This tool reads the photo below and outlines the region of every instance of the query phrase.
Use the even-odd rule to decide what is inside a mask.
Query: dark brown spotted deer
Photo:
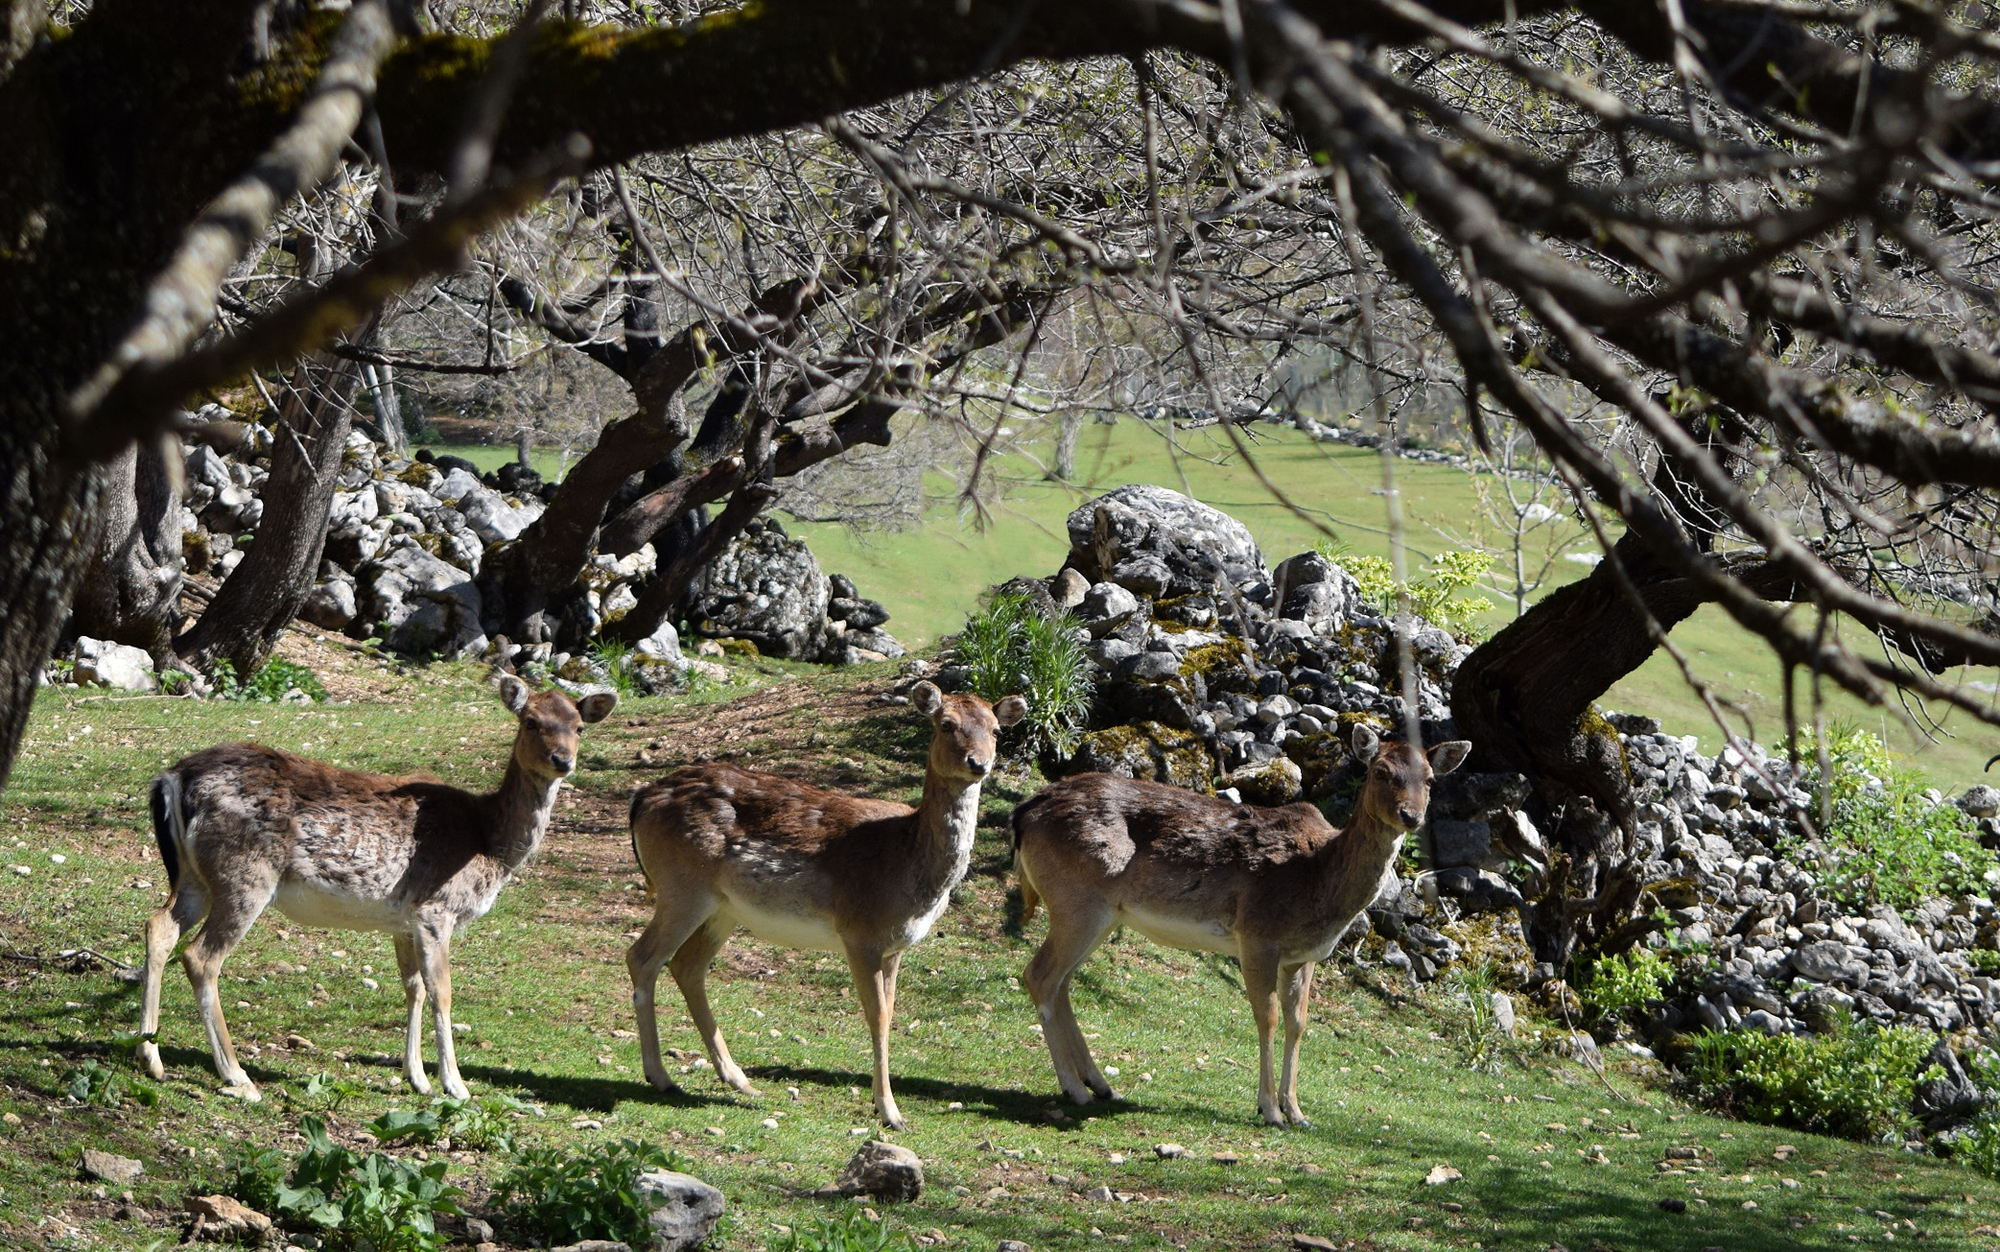
[[[1405,742],[1382,743],[1367,726],[1356,726],[1351,747],[1368,768],[1355,815],[1338,831],[1309,803],[1270,808],[1233,804],[1170,786],[1089,772],[1059,781],[1017,807],[1012,820],[1026,914],[1041,900],[1049,910],[1049,933],[1025,972],[1060,1085],[1080,1105],[1113,1095],[1077,1023],[1069,997],[1072,975],[1112,929],[1123,924],[1164,945],[1236,956],[1255,1018],[1260,1044],[1259,1111],[1268,1123],[1309,1125],[1297,1102],[1297,1067],[1313,970],[1375,896],[1406,835],[1424,822],[1432,777],[1458,768],[1471,747],[1464,741],[1443,742],[1426,753]],[[1285,1029],[1282,1083],[1274,1082],[1273,1036],[1281,1011]]]
[[[419,1048],[422,1011],[428,993],[437,1043],[439,1077],[447,1094],[463,1099],[468,1092],[457,1068],[450,1019],[449,945],[454,932],[489,911],[499,891],[535,852],[546,830],[559,784],[574,768],[581,725],[605,718],[617,701],[612,693],[594,694],[575,702],[556,690],[533,693],[520,679],[503,674],[498,694],[520,723],[499,791],[478,796],[424,777],[400,778],[345,770],[252,743],[222,744],[188,756],[156,777],[150,794],[154,831],[172,888],[166,905],[148,921],[139,1056],[155,1079],[164,1075],[156,1037],[164,965],[187,928],[202,923],[182,954],[225,1093],[256,1101],[259,1090],[237,1060],[218,998],[222,962],[268,906],[307,926],[390,933],[407,998],[405,1073],[416,1092],[429,1093]]]
[[[630,814],[634,851],[656,897],[655,916],[627,952],[645,1076],[659,1090],[676,1089],[660,1058],[655,996],[659,968],[667,961],[719,1077],[742,1093],[758,1094],[728,1050],[707,1000],[707,968],[737,927],[773,945],[844,952],[873,1042],[873,1094],[878,1115],[892,1128],[905,1124],[889,1086],[888,1043],[901,953],[926,936],[968,868],[982,783],[995,764],[997,732],[1026,714],[1026,701],[1012,695],[991,706],[977,696],[948,696],[926,681],[913,688],[910,703],[934,725],[920,806],[851,797],[784,778],[715,762],[688,766],[636,793]]]

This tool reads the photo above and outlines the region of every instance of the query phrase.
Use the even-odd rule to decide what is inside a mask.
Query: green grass
[[[1973,1229],[2000,1212],[2000,1188],[1955,1165],[1802,1133],[1733,1123],[1685,1106],[1615,1063],[1608,1082],[1523,1043],[1492,1074],[1461,1066],[1449,993],[1398,994],[1330,968],[1317,991],[1301,1086],[1313,1129],[1278,1132],[1255,1121],[1255,1040],[1233,965],[1124,938],[1109,941],[1078,977],[1077,1012],[1126,1101],[1083,1111],[1062,1104],[1018,977],[1042,932],[1011,930],[1004,812],[1036,784],[1018,775],[989,785],[972,875],[932,937],[905,961],[892,1060],[909,1131],[893,1137],[925,1158],[930,1185],[921,1201],[885,1214],[900,1229],[980,1252],[1007,1236],[1041,1248],[1267,1248],[1300,1231],[1383,1249],[1701,1249],[1845,1248],[1909,1219],[1940,1249],[1990,1247]],[[165,885],[142,811],[145,783],[162,762],[221,738],[249,735],[351,764],[491,785],[512,725],[470,666],[409,670],[369,703],[301,708],[43,693],[0,822],[0,1111],[20,1118],[0,1131],[0,1246],[74,1246],[60,1232],[80,1228],[91,1247],[142,1249],[180,1237],[172,1218],[187,1191],[218,1185],[238,1144],[296,1150],[299,1118],[318,1111],[340,1135],[417,1101],[398,1081],[402,1009],[386,939],[261,920],[227,965],[223,998],[244,1060],[267,1094],[255,1107],[220,1098],[184,977],[169,969],[161,1041],[169,1071],[156,1108],[67,1102],[61,1076],[87,1058],[129,1077],[138,991],[74,949],[138,961],[140,927]],[[623,832],[628,790],[678,761],[638,768],[634,754],[662,735],[857,791],[914,799],[924,734],[909,710],[876,706],[846,689],[887,669],[816,676],[764,665],[758,680],[789,683],[754,708],[638,698],[586,732],[576,790],[564,794],[543,855],[455,945],[453,966],[461,1061],[476,1096],[497,1091],[540,1106],[513,1128],[522,1143],[578,1148],[628,1136],[671,1148],[730,1198],[723,1248],[757,1250],[852,1203],[812,1199],[875,1124],[869,1112],[867,1042],[838,957],[735,943],[710,980],[719,1018],[763,1097],[738,1098],[703,1069],[684,1075],[685,1096],[654,1095],[640,1080],[622,952],[648,913]],[[133,1197],[160,1221],[122,1222],[76,1173],[83,1145],[134,1155],[148,1165]],[[479,1212],[508,1164],[499,1152],[451,1150],[449,1179]],[[1660,1175],[1666,1147],[1692,1142],[1714,1151],[1702,1174]],[[699,1048],[671,989],[662,992],[662,1029],[669,1047]],[[329,1115],[307,1084],[322,1071],[362,1087]],[[1421,1179],[1441,1162],[1465,1171],[1464,1181],[1431,1189]],[[1156,1159],[1153,1144],[1185,1144],[1186,1160]],[[1086,1199],[1100,1183],[1132,1202]],[[313,1041],[312,1051],[282,1046],[292,1032]]]

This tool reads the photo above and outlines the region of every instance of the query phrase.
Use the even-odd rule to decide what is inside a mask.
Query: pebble
[[[1438,1186],[1460,1181],[1463,1177],[1462,1172],[1448,1165],[1441,1164],[1432,1168],[1424,1178],[1424,1184],[1428,1186]]]
[[[759,1123],[764,1129],[774,1130],[778,1128],[780,1124],[776,1118],[765,1118]]]
[[[1224,1150],[1213,1153],[1211,1158],[1213,1162],[1225,1165],[1233,1165],[1239,1163],[1241,1157],[1233,1151]]]
[[[1178,1159],[1186,1156],[1186,1147],[1177,1143],[1168,1142],[1156,1145],[1154,1149],[1156,1157],[1163,1159]]]
[[[362,977],[360,981],[363,987],[371,991],[379,990],[380,985],[378,981],[371,977]]]

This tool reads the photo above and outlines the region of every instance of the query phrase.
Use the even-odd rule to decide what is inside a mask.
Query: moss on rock
[[[1114,726],[1086,734],[1069,764],[1071,772],[1098,771],[1129,778],[1148,779],[1205,792],[1213,791],[1213,766],[1202,738],[1190,731],[1173,728],[1151,720]]]

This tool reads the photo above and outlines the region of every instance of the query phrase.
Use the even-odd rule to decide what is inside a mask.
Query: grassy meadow
[[[988,785],[972,873],[931,938],[906,959],[891,1062],[909,1129],[891,1137],[924,1157],[930,1185],[918,1203],[882,1211],[892,1228],[929,1246],[985,1252],[1004,1236],[1036,1248],[1282,1248],[1301,1233],[1364,1249],[1829,1249],[1918,1238],[1939,1250],[2000,1247],[2000,1187],[1950,1162],[1728,1121],[1679,1103],[1653,1066],[1615,1054],[1603,1077],[1545,1049],[1558,1024],[1523,1016],[1524,1037],[1508,1043],[1481,1029],[1452,985],[1413,990],[1334,963],[1317,987],[1300,1088],[1312,1129],[1275,1131],[1255,1119],[1255,1039],[1233,964],[1114,937],[1082,971],[1076,1008],[1123,1100],[1081,1111],[1062,1103],[1019,978],[1045,920],[1021,928],[1007,872],[1006,810],[1039,784],[1017,772]],[[141,958],[140,928],[166,886],[145,818],[145,784],[159,765],[220,739],[246,736],[361,768],[428,771],[470,788],[493,785],[513,726],[472,666],[382,670],[374,659],[324,646],[303,656],[344,702],[297,708],[44,691],[0,816],[0,1247],[152,1249],[179,1241],[181,1197],[219,1188],[234,1154],[255,1146],[300,1151],[299,1118],[322,1115],[343,1143],[385,1111],[423,1106],[399,1079],[402,1001],[384,936],[308,930],[267,914],[226,966],[223,997],[243,1060],[266,1093],[256,1106],[220,1097],[184,975],[169,967],[161,1035],[168,1080],[145,1084],[130,1057],[139,989],[116,974]],[[630,700],[587,735],[541,856],[455,944],[453,968],[461,1063],[476,1095],[503,1093],[532,1105],[512,1126],[520,1142],[576,1148],[623,1136],[661,1144],[730,1197],[719,1247],[777,1250],[791,1232],[859,1205],[813,1197],[875,1125],[868,1095],[868,1042],[838,957],[733,943],[709,983],[721,1023],[763,1097],[737,1097],[696,1062],[699,1043],[664,979],[661,1025],[685,1094],[655,1094],[641,1081],[622,952],[649,912],[625,839],[630,788],[698,754],[721,756],[860,792],[915,800],[926,730],[909,710],[878,702],[886,670],[824,673],[757,661],[700,696]],[[477,1212],[508,1165],[502,1152],[433,1148]],[[81,1147],[124,1153],[147,1165],[128,1202],[80,1177]],[[109,1096],[79,1103],[64,1093],[90,1063],[113,1076]],[[1698,1169],[1664,1162],[1668,1148],[1699,1145]],[[1425,1174],[1447,1163],[1464,1178],[1433,1188]],[[1183,1144],[1184,1159],[1156,1157],[1160,1143]]]

